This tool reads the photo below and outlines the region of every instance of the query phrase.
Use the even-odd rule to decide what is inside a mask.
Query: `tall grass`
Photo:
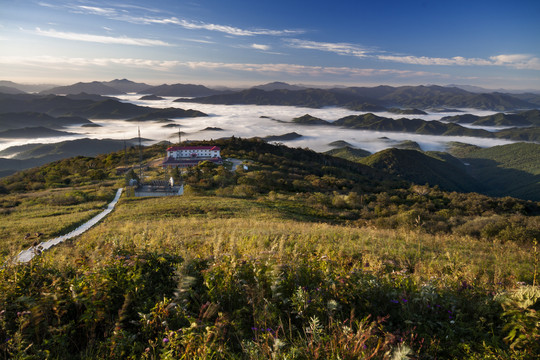
[[[119,245],[136,250],[148,250],[176,254],[186,258],[217,256],[227,255],[257,257],[263,254],[287,258],[314,253],[325,256],[361,259],[370,272],[398,272],[407,273],[419,280],[425,281],[433,278],[459,280],[497,287],[509,287],[519,281],[532,283],[534,272],[534,257],[528,248],[512,242],[503,243],[452,235],[429,235],[419,230],[384,230],[371,227],[362,227],[314,222],[304,222],[288,219],[266,202],[251,200],[208,197],[173,197],[157,199],[123,199],[113,214],[94,229],[80,237],[72,246],[57,248],[52,255],[68,262],[79,254],[98,259]]]

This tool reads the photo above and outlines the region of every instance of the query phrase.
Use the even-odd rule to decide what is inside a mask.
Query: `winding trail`
[[[42,242],[36,246],[33,246],[28,249],[22,251],[16,256],[15,262],[24,263],[28,262],[37,255],[38,255],[43,251],[47,250],[56,245],[64,241],[80,235],[95,225],[112,211],[117,203],[122,193],[123,188],[119,188],[113,201],[109,203],[106,209],[78,227],[74,230],[61,236]]]

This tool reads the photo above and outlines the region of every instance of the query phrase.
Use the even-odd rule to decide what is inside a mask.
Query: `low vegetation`
[[[183,197],[137,198],[124,195],[115,209],[103,222],[73,241],[56,247],[27,264],[6,264],[0,273],[0,356],[4,358],[217,359],[395,359],[399,358],[446,359],[535,359],[540,354],[538,264],[537,241],[540,237],[540,204],[511,198],[491,198],[483,195],[444,192],[436,187],[408,183],[365,165],[309,151],[271,145],[260,140],[217,140],[224,156],[245,160],[248,169],[232,170],[206,162],[182,174],[186,193]],[[43,218],[55,219],[50,209],[66,213],[99,208],[126,179],[118,168],[124,161],[122,152],[101,157],[66,160],[2,180],[3,220],[20,221],[17,227],[34,225]],[[104,180],[92,180],[81,171],[70,171],[69,182],[47,181],[48,172],[80,167],[94,160],[106,174]],[[148,176],[160,178],[179,175],[156,168],[144,170]],[[146,148],[145,162],[159,155],[163,147]],[[6,261],[21,244],[14,241],[4,251]],[[66,217],[64,224],[77,224],[78,219]],[[27,208],[36,213],[34,217],[23,217]],[[69,197],[69,203],[56,202]]]

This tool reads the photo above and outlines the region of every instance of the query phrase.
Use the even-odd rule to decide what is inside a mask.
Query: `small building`
[[[220,148],[216,146],[185,146],[187,147],[172,146],[167,149],[167,156],[163,162],[162,165],[164,169],[177,167],[178,168],[183,168],[195,166],[204,161],[209,161],[219,165],[223,164],[223,161],[220,155]]]
[[[148,183],[141,184],[134,189],[134,195],[137,197],[149,197],[172,196],[183,195],[184,187],[182,183],[176,185],[172,177],[168,181],[164,180],[154,180]]]

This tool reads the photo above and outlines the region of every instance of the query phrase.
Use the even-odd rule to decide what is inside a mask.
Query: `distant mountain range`
[[[283,105],[319,108],[329,106],[336,106],[345,107],[356,110],[368,105],[383,110],[388,107],[425,109],[436,108],[469,108],[504,111],[519,109],[532,109],[540,107],[540,102],[533,103],[538,100],[532,97],[527,100],[523,100],[515,96],[501,93],[478,94],[469,92],[461,89],[436,86],[406,86],[400,87],[381,86],[372,88],[351,87],[347,88],[290,90],[282,89],[267,91],[256,88],[247,89],[242,91],[196,98],[188,101],[211,104],[228,104]]]
[[[22,139],[26,139],[34,137],[39,138],[53,137],[64,136],[76,135],[78,134],[68,132],[50,129],[42,126],[38,126],[36,127],[26,127],[22,128],[5,130],[0,132],[0,138],[13,139],[21,138]]]
[[[291,85],[287,83],[283,82],[272,82],[266,84],[254,86],[253,85],[252,89],[257,89],[266,91],[281,90],[289,90],[291,91],[304,90],[307,88],[303,86],[293,85]]]
[[[228,93],[228,91],[214,90],[206,87],[202,85],[184,84],[175,84],[173,85],[162,85],[153,87],[149,87],[145,89],[138,91],[139,94],[149,94],[157,96],[163,96],[186,97],[202,97],[220,94]]]
[[[500,113],[483,117],[467,114],[449,117],[444,117],[441,121],[403,118],[395,119],[383,117],[370,113],[359,115],[352,115],[341,118],[333,122],[326,121],[307,114],[293,119],[293,123],[309,126],[337,126],[350,129],[412,133],[426,135],[465,136],[492,138],[502,138],[521,141],[529,141],[540,142],[540,110],[530,110],[512,114]],[[470,124],[486,126],[509,126],[516,127],[495,132],[479,129],[469,128],[458,124]]]
[[[470,108],[503,111],[540,108],[540,93],[536,92],[517,93],[500,91],[496,92],[472,86],[459,85],[443,87],[434,85],[426,86],[408,86],[394,87],[388,86],[366,87],[337,87],[325,89],[292,85],[282,82],[272,82],[237,91],[228,88],[214,89],[202,85],[188,84],[178,84],[153,86],[143,83],[138,83],[125,79],[116,79],[111,81],[80,82],[69,86],[50,87],[45,89],[40,85],[40,94],[77,94],[84,93],[98,95],[118,95],[128,93],[147,95],[195,98],[190,101],[213,104],[240,104],[301,106],[318,108],[328,106],[339,106],[361,111],[385,111],[389,108],[399,111],[406,109],[415,109],[419,111],[435,108]],[[39,86],[22,85],[6,81],[0,81],[0,93],[12,94],[36,90]]]
[[[40,113],[48,115],[52,117],[81,117],[87,119],[129,119],[136,118],[140,121],[156,119],[161,119],[165,116],[177,118],[182,117],[207,116],[204,113],[192,110],[185,110],[176,108],[164,109],[159,109],[134,105],[134,104],[121,102],[110,98],[87,99],[88,97],[93,98],[97,95],[83,96],[64,96],[48,95],[44,96],[25,94],[0,94],[0,111],[5,114],[0,114],[0,120],[7,113],[19,113],[19,118],[23,118],[27,115],[35,119],[36,115],[31,113]]]
[[[0,131],[4,131],[14,129],[18,129],[30,127],[45,127],[51,129],[60,129],[71,125],[92,124],[92,122],[85,118],[74,116],[69,116],[55,117],[42,113],[25,111],[27,112],[22,112],[0,113]]]
[[[469,124],[477,126],[540,126],[540,110],[530,110],[525,112],[507,114],[503,113],[499,113],[492,115],[482,117],[470,114],[466,114],[446,117],[441,118],[442,121],[453,122],[461,124]]]
[[[31,93],[35,93],[55,87],[57,87],[57,85],[49,84],[21,84],[10,81],[0,81],[0,88],[9,88],[19,91],[17,92]],[[3,91],[0,91],[2,93],[6,93],[8,92]]]

